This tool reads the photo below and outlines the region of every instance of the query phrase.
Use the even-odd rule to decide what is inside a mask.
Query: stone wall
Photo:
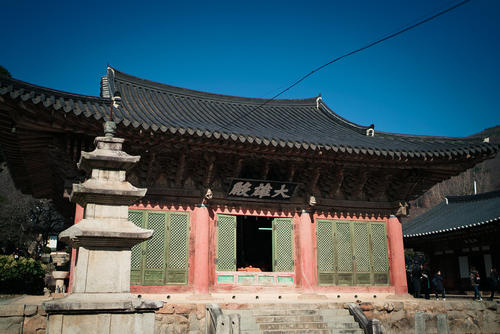
[[[165,303],[163,307],[156,312],[155,319],[155,334],[183,334],[187,333],[192,334],[205,334],[205,323],[206,311],[205,304],[169,304]]]
[[[4,305],[0,305],[0,333],[5,334],[17,334],[21,333],[26,334],[45,334],[46,330],[46,314],[40,305],[14,304],[8,304]]]
[[[479,302],[458,300],[445,301],[425,300],[421,299],[419,300],[374,302],[368,302],[359,304],[368,318],[374,318],[380,321],[386,334],[396,334],[415,333],[415,313],[420,312],[425,313],[426,325],[426,333],[430,334],[437,333],[437,314],[446,314],[448,318],[449,333],[487,334],[500,333],[500,309],[498,301],[491,302],[487,301]]]
[[[426,318],[426,333],[431,334],[437,333],[437,314],[447,314],[450,333],[491,334],[500,332],[500,309],[499,302],[478,302],[458,300],[443,301],[425,300],[418,300],[367,302],[359,304],[369,318],[376,318],[383,324],[385,334],[415,334],[415,313],[420,312],[425,312]],[[191,304],[166,304],[155,313],[155,334],[205,334],[205,321],[206,315],[205,304]],[[45,334],[46,326],[46,314],[40,305],[18,304],[10,304],[0,305],[0,334]],[[249,305],[243,304],[221,304],[224,309],[247,309]],[[277,308],[280,304],[275,304]],[[337,306],[342,307],[342,303]]]

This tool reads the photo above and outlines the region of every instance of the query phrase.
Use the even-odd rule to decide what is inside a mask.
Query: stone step
[[[331,332],[327,329],[298,329],[296,330],[277,330],[263,331],[262,334],[331,334]]]
[[[364,334],[364,333],[363,329],[357,328],[359,329],[331,329],[331,334]]]
[[[264,331],[269,330],[287,330],[292,329],[290,330],[307,329],[328,329],[328,325],[323,322],[293,322],[289,323],[259,323],[259,328]]]
[[[258,323],[284,322],[314,322],[323,321],[323,317],[320,315],[285,315],[279,316],[271,315],[268,315],[264,316],[256,316],[255,319]]]
[[[262,309],[252,310],[255,317],[256,316],[276,316],[297,315],[315,315],[319,314],[318,310],[308,309],[290,309],[283,308],[279,309]]]
[[[325,306],[308,304],[297,304],[275,304],[253,305],[251,308],[242,310],[222,310],[226,314],[240,314],[240,329],[242,334],[346,334],[365,334],[346,308],[322,308]]]
[[[342,316],[342,315],[346,316],[350,316],[349,310],[347,309],[320,309],[319,311],[318,309],[318,314],[322,315],[324,317],[329,317]]]
[[[333,316],[335,317],[321,316],[323,317],[323,321],[327,322],[338,323],[354,323],[356,322],[354,318],[350,315],[344,315],[340,316]]]
[[[343,322],[327,321],[328,327],[328,328],[333,329],[356,329],[360,328],[358,323],[353,320],[352,322]]]

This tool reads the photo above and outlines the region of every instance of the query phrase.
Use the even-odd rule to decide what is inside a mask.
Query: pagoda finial
[[[116,124],[115,122],[111,120],[112,121],[106,121],[104,124],[104,129],[105,137],[114,137],[116,130]]]
[[[110,117],[109,121],[106,121],[104,125],[104,130],[106,138],[107,137],[114,137],[114,135],[116,131],[116,124],[113,120],[113,111],[114,109],[118,109],[121,105],[121,95],[119,91],[115,91],[113,96],[112,99],[112,103],[110,106]]]

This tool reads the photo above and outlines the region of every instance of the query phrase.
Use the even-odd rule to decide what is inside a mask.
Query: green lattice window
[[[318,279],[320,285],[361,285],[388,284],[388,259],[385,223],[378,222],[339,221],[327,220],[317,220],[317,247],[318,269]]]
[[[131,284],[144,285],[187,284],[188,262],[189,216],[188,213],[159,211],[133,210],[129,210],[129,219],[135,224],[140,227],[155,230],[152,238],[140,244],[136,245],[132,248],[131,263]]]

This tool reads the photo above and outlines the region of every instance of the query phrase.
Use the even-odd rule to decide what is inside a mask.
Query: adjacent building
[[[500,249],[498,242],[500,235],[500,190],[476,195],[458,196],[447,196],[440,204],[423,214],[403,225],[405,247],[424,254],[433,273],[440,269],[445,278],[444,282],[446,290],[471,290],[469,275],[472,267],[476,268],[482,278],[489,278],[491,268],[500,268]],[[482,288],[488,289],[488,279],[483,279],[481,283]]]

